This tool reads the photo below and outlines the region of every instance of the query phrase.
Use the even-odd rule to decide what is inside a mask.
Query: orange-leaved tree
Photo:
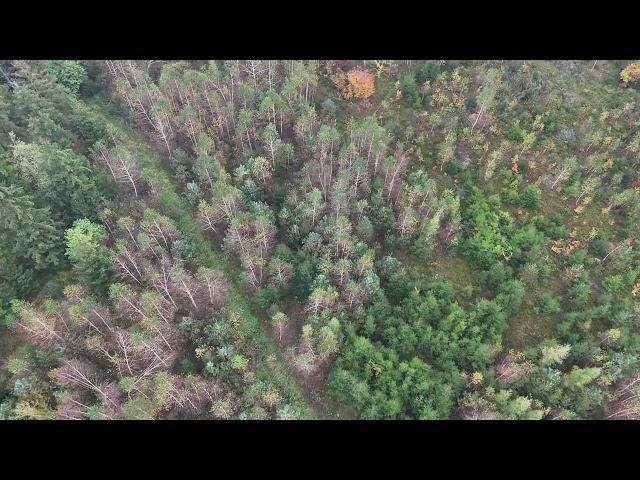
[[[633,62],[623,69],[620,74],[622,81],[626,84],[633,82],[640,81],[640,62]]]
[[[374,76],[365,70],[354,68],[349,71],[347,75],[355,98],[365,99],[371,97],[375,92]]]

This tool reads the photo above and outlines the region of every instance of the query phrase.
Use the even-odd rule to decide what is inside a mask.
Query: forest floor
[[[149,179],[158,193],[159,205],[151,205],[175,221],[182,234],[191,241],[198,253],[198,259],[201,264],[208,267],[215,267],[222,271],[229,283],[230,314],[240,322],[243,334],[247,340],[248,352],[255,361],[255,369],[259,376],[274,383],[290,402],[305,410],[305,417],[312,419],[344,418],[347,414],[339,412],[340,408],[327,396],[325,386],[306,381],[295,371],[281,349],[277,347],[277,343],[269,326],[266,312],[254,311],[246,297],[246,293],[239,272],[231,260],[227,258],[216,243],[202,234],[192,209],[173,183],[165,163],[140,132],[127,125],[119,118],[109,112],[102,99],[97,99],[92,103],[107,122],[117,128],[127,140],[126,149],[135,154],[145,172],[144,177]]]

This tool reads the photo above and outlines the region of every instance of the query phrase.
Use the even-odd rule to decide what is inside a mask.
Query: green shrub
[[[607,277],[603,280],[602,285],[605,290],[610,293],[618,293],[627,287],[627,282],[623,274],[612,275]]]
[[[541,295],[536,304],[534,310],[537,314],[544,315],[549,315],[559,313],[561,310],[561,306],[558,297],[551,293],[546,292]]]
[[[540,191],[536,185],[528,185],[523,191],[520,196],[520,206],[527,208],[534,209],[539,207],[541,199],[541,195]]]

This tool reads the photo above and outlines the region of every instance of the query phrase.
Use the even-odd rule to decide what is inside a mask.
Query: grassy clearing
[[[404,250],[398,250],[393,254],[403,264],[405,268],[426,281],[441,281],[446,280],[451,282],[457,292],[469,285],[477,284],[472,273],[471,267],[466,259],[459,255],[435,255],[436,260],[422,260]]]
[[[557,277],[552,276],[544,287],[532,288],[527,286],[527,294],[526,294],[519,312],[515,315],[509,318],[507,327],[502,335],[502,344],[505,349],[512,349],[521,350],[527,347],[535,344],[546,338],[552,337],[553,328],[560,319],[554,315],[541,315],[536,313],[534,308],[540,297],[543,293],[558,293],[561,287],[561,283]]]

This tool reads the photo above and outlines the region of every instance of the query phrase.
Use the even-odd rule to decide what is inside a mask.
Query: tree
[[[198,207],[198,218],[202,231],[217,233],[226,217],[224,210],[220,204],[211,204],[204,200],[200,200]]]
[[[607,209],[616,208],[629,204],[635,200],[640,196],[636,190],[637,189],[626,189],[622,191],[613,195],[610,201],[607,206]]]
[[[335,304],[338,294],[334,289],[330,288],[316,287],[309,296],[307,309],[316,315],[325,310],[331,310]]]
[[[362,69],[354,68],[347,73],[347,77],[355,98],[364,99],[371,97],[375,92],[375,80],[372,74]]]
[[[61,385],[79,387],[95,393],[105,406],[111,410],[119,410],[120,406],[119,390],[112,388],[111,384],[101,382],[98,378],[93,365],[79,360],[64,360],[61,367],[57,369],[55,378]]]
[[[272,317],[272,323],[274,327],[278,333],[278,338],[281,343],[282,340],[282,335],[288,324],[288,317],[285,313],[281,312],[276,312]]]
[[[276,169],[276,154],[281,150],[282,141],[274,124],[270,122],[264,129],[263,134],[263,138],[264,146],[271,158],[271,165],[272,169]]]
[[[640,375],[634,374],[622,380],[616,387],[613,393],[611,401],[607,405],[607,414],[605,418],[610,419],[624,419],[637,420],[640,416]]]
[[[24,193],[20,187],[0,185],[0,202],[2,206],[0,213],[0,250],[7,262],[13,259],[32,262],[34,268],[41,269],[57,265],[60,261],[61,252],[60,237],[60,224],[53,219],[48,208],[39,208],[35,207],[32,196]]]
[[[540,365],[544,366],[548,366],[557,364],[561,364],[567,356],[571,348],[571,345],[559,345],[556,341],[548,343],[550,344],[541,347],[541,354]]]
[[[37,345],[44,348],[51,349],[64,346],[66,342],[64,337],[69,331],[69,327],[63,316],[58,313],[47,313],[35,308],[30,303],[17,299],[12,301],[12,310],[17,319],[17,324],[32,340]]]
[[[449,127],[444,141],[439,147],[440,171],[443,171],[444,165],[454,159],[457,143],[456,122],[453,122]]]
[[[320,217],[325,207],[325,204],[323,200],[322,193],[319,189],[313,188],[306,194],[305,198],[305,202],[301,204],[301,208],[304,208],[304,215],[308,218],[310,215],[311,219],[311,226],[314,226],[316,223],[316,219]]]
[[[493,175],[498,165],[501,160],[504,153],[501,145],[501,147],[491,152],[485,166],[484,180],[489,181]]]
[[[67,230],[65,236],[67,243],[66,254],[73,266],[75,274],[79,280],[89,285],[99,294],[104,294],[111,279],[111,270],[112,254],[108,248],[103,245],[107,235],[105,228],[86,219],[81,219],[74,222],[73,227]]]
[[[190,309],[193,307],[192,311],[198,311],[203,306],[204,298],[211,299],[211,290],[202,288],[203,286],[200,282],[187,272],[179,265],[174,265],[169,272],[172,287],[178,294],[178,298],[182,299],[185,307]]]
[[[343,294],[347,307],[352,310],[363,302],[365,295],[364,289],[361,284],[356,282],[352,280],[348,280],[346,284]]]
[[[200,267],[197,272],[196,278],[202,282],[206,288],[206,291],[208,295],[209,304],[218,307],[224,305],[226,301],[228,293],[228,288],[221,272],[212,268]]]
[[[252,133],[253,129],[253,111],[245,107],[239,112],[237,126],[238,124],[237,135],[240,141],[243,153],[245,151],[245,147],[244,138],[246,138],[248,145],[248,152],[251,152],[253,149],[251,142]]]
[[[264,184],[271,178],[272,174],[272,164],[265,158],[260,156],[252,159],[252,174],[256,177]]]
[[[128,285],[120,283],[113,283],[109,289],[109,296],[116,310],[121,318],[128,320],[134,320],[136,323],[141,322],[145,319],[145,314],[140,305],[140,296],[138,292],[134,290]],[[119,339],[122,341],[121,334]]]
[[[599,187],[601,183],[601,179],[598,177],[589,177],[583,182],[581,186],[580,193],[577,198],[575,203],[577,206],[584,195],[592,195],[595,190]]]
[[[339,321],[334,316],[328,324],[321,327],[318,333],[319,337],[317,341],[318,347],[318,352],[321,357],[328,357],[338,352],[339,348],[338,336],[340,329]]]
[[[143,212],[143,217],[140,223],[140,229],[149,235],[160,249],[164,249],[171,252],[173,242],[181,238],[180,233],[172,220],[165,216],[150,208],[146,208]]]
[[[509,385],[527,377],[533,369],[533,365],[532,362],[524,360],[522,353],[511,350],[495,365],[496,380],[502,385]],[[557,354],[552,358],[560,358]]]
[[[546,315],[559,313],[561,309],[560,303],[557,297],[552,294],[548,292],[544,292],[539,298],[534,310],[537,314]]]
[[[237,408],[236,402],[229,394],[224,397],[216,400],[213,404],[211,408],[211,412],[214,416],[216,418],[227,420],[232,418]]]
[[[210,203],[203,200],[200,203],[198,209],[198,217],[201,227],[205,231],[210,231],[217,233],[217,229],[226,228],[235,213],[239,211],[243,206],[241,201],[242,195],[238,189],[223,182],[218,182],[213,190]]]
[[[157,134],[163,142],[166,148],[170,158],[172,158],[173,154],[171,146],[175,134],[172,127],[171,116],[173,113],[170,105],[166,98],[160,97],[152,107],[151,114],[151,119]]]
[[[176,307],[167,299],[157,292],[146,290],[141,293],[140,298],[140,307],[144,314],[145,318],[156,318],[161,320],[167,324],[173,322],[176,312]]]
[[[193,166],[193,170],[198,179],[201,188],[209,191],[210,194],[213,194],[216,187],[216,183],[224,178],[225,172],[219,158],[206,155],[198,155]]]
[[[601,368],[594,367],[582,368],[575,366],[572,370],[564,376],[565,385],[572,389],[581,389],[601,375]]]
[[[476,125],[484,113],[489,109],[490,109],[496,94],[499,81],[499,72],[494,69],[490,69],[486,74],[486,82],[482,87],[478,95],[477,101],[480,106],[478,113],[474,116],[476,117],[471,129],[472,134]]]
[[[512,390],[500,390],[496,391],[489,387],[480,392],[468,392],[460,402],[462,409],[462,418],[468,420],[504,419],[513,420],[538,420],[543,418],[545,411],[540,408],[540,403],[525,396],[516,396]]]
[[[409,362],[400,362],[393,350],[372,344],[369,340],[363,337],[350,335],[347,344],[337,362],[330,379],[330,389],[336,397],[354,406],[360,419],[400,419],[413,418],[428,419],[447,418],[452,405],[452,390],[443,377],[418,358],[414,358]]]
[[[116,243],[115,255],[113,256],[114,262],[114,270],[119,273],[121,277],[129,281],[133,280],[136,284],[141,284],[143,273],[138,256],[138,252],[130,248],[125,241],[118,239]]]
[[[384,184],[387,190],[387,202],[390,202],[392,194],[397,192],[398,188],[394,189],[397,184],[396,181],[400,182],[400,177],[406,168],[409,157],[407,153],[403,151],[401,147],[397,147],[393,157],[388,157],[387,162],[385,162],[385,171]]]
[[[139,168],[136,162],[129,153],[125,153],[114,150],[109,150],[104,147],[98,149],[96,154],[97,160],[105,169],[117,184],[121,184],[125,185],[129,188],[133,189],[136,198],[138,197],[141,180],[141,176]]]
[[[623,82],[626,85],[633,82],[640,80],[640,62],[633,62],[626,66],[620,73],[620,77]]]
[[[80,87],[87,78],[86,70],[81,62],[72,60],[55,60],[47,63],[47,69],[56,77],[57,81],[72,93],[77,94]]]
[[[269,261],[267,268],[273,283],[279,287],[284,288],[288,286],[293,275],[293,266],[289,263],[274,255]]]
[[[554,174],[553,180],[549,186],[553,189],[560,182],[567,181],[577,166],[576,159],[572,156],[561,161],[559,165],[557,165],[556,170],[556,174]]]
[[[335,280],[338,285],[343,286],[349,278],[351,273],[352,266],[350,260],[347,258],[341,258],[336,262],[335,269]]]

